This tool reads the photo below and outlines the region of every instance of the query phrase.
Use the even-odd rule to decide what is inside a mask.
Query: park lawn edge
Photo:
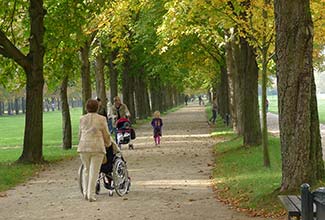
[[[216,125],[212,127],[212,136],[217,142],[214,147],[215,165],[212,173],[213,189],[218,200],[247,214],[254,217],[258,216],[272,218],[284,217],[287,213],[278,199],[278,195],[281,195],[280,189],[282,172],[281,171],[282,164],[281,159],[280,138],[269,133],[269,140],[268,145],[270,154],[271,168],[265,168],[263,165],[263,155],[262,146],[244,147],[242,138],[235,134],[231,128],[225,126],[219,115]],[[325,185],[324,179],[312,186],[312,190]],[[211,107],[207,106],[206,111],[208,118],[211,116]],[[301,190],[297,189],[296,191],[290,192],[284,194],[292,194],[299,195]]]
[[[212,131],[211,135],[217,142],[213,149],[215,160],[214,168],[212,174],[213,189],[217,199],[222,202],[234,208],[251,216],[256,216],[276,218],[287,214],[278,200],[279,190],[281,182],[281,159],[279,138],[269,134],[269,142],[271,165],[271,169],[263,167],[263,157],[262,146],[243,147],[242,137],[237,136],[231,128],[225,126],[219,115],[216,125],[211,127]],[[207,106],[206,111],[207,117],[210,118],[211,114],[211,106]]]

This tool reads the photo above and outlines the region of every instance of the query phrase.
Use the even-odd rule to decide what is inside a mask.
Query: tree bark
[[[143,119],[147,118],[148,114],[147,109],[147,101],[146,97],[147,93],[147,87],[144,79],[142,75],[136,77],[134,86],[135,86],[136,105],[136,109],[137,115],[139,119]],[[139,71],[142,73],[143,75],[143,71]]]
[[[85,45],[81,48],[80,48],[82,67],[81,65],[81,70],[82,90],[82,113],[85,114],[87,113],[85,105],[86,105],[87,100],[91,98],[92,92],[91,87],[90,68],[89,56],[90,48],[90,42],[87,41],[83,44]]]
[[[218,92],[218,96],[217,100],[218,104],[218,113],[225,121],[227,116],[229,113],[230,115],[230,103],[228,91],[229,91],[229,84],[228,80],[227,71],[225,64],[226,63],[221,63],[220,66],[220,82]]]
[[[248,43],[246,39],[240,38],[240,58],[242,60],[238,69],[241,81],[241,105],[243,113],[243,140],[245,146],[255,146],[260,145],[262,141],[259,110],[258,103],[258,69],[255,52],[253,48]]]
[[[66,74],[62,81],[60,89],[60,93],[62,108],[61,115],[62,113],[62,130],[63,146],[62,144],[63,149],[71,149],[72,147],[72,130],[70,113],[68,99],[67,90],[68,86],[68,82],[69,78]]]
[[[44,26],[43,22],[45,13],[42,0],[30,0],[30,5],[29,9],[31,24],[30,39],[29,37],[30,47],[29,54],[21,60],[18,61],[18,58],[22,58],[20,53],[14,60],[23,67],[26,73],[26,112],[25,123],[24,142],[23,151],[18,161],[21,162],[27,162],[38,163],[43,161],[42,145],[43,133],[43,87],[44,83],[43,70],[43,65],[44,49],[43,45],[44,31]]]
[[[19,98],[15,98],[15,114],[18,115],[19,113],[20,108],[19,103]]]
[[[160,80],[158,76],[155,76],[155,78],[151,79],[150,86],[151,102],[151,106],[152,112],[158,110],[162,112],[162,102],[163,98],[161,95]]]
[[[262,52],[262,86],[261,84],[262,92],[262,135],[263,157],[264,166],[269,167],[271,166],[269,153],[268,142],[268,136],[267,115],[267,106],[266,108],[267,100],[267,73],[268,57],[269,43],[267,42],[267,38],[266,34],[264,34],[261,52]],[[270,0],[264,0],[264,6],[262,14],[263,16],[263,23],[264,33],[266,33],[267,25],[268,14],[265,8],[270,4]]]
[[[316,92],[314,79],[312,54],[313,52],[313,24],[310,11],[310,0],[287,1],[283,0],[275,0],[274,4],[275,8],[276,34],[276,59],[278,83],[279,120],[282,162],[282,176],[281,191],[297,189],[302,183],[307,182],[312,184],[324,177],[324,166],[322,158],[321,139],[320,135],[318,114]]]
[[[228,87],[229,101],[230,107],[229,112],[230,110],[231,119],[233,130],[237,132],[238,134],[237,123],[237,103],[236,99],[237,95],[235,83],[236,83],[235,76],[235,66],[233,57],[233,53],[232,42],[233,36],[229,35],[229,39],[227,40],[226,47],[226,63],[227,67]]]
[[[24,115],[26,112],[26,102],[25,97],[22,97],[21,100],[22,111]]]
[[[130,75],[131,61],[130,56],[131,55],[127,54],[125,56],[125,61],[123,65],[122,82],[122,86],[123,102],[127,105],[129,110],[131,114],[131,118],[130,119],[132,123],[135,123],[136,121],[134,95],[134,90],[133,86],[134,78]]]
[[[119,51],[115,50],[111,52],[109,61],[110,85],[110,101],[112,105],[113,103],[113,98],[117,96],[118,94],[118,72],[116,66],[116,65],[114,62],[117,56],[118,52]]]
[[[96,57],[95,68],[96,87],[96,91],[97,95],[101,100],[101,105],[99,111],[99,113],[103,115],[106,114],[107,114],[107,100],[106,91],[105,80],[104,71],[105,61],[103,57],[102,53],[98,53]],[[98,42],[99,46],[101,45]]]
[[[234,94],[236,103],[236,107],[235,111],[236,115],[236,126],[237,132],[240,136],[244,134],[244,105],[245,103],[243,89],[244,91],[244,77],[246,65],[245,61],[243,60],[246,58],[241,56],[245,56],[241,47],[240,43],[237,43],[237,41],[240,42],[240,39],[235,39],[234,37],[232,44],[232,52],[234,64],[234,68],[233,72],[234,82],[233,80],[234,86]]]
[[[4,113],[4,105],[3,101],[0,101],[0,115],[1,117]]]

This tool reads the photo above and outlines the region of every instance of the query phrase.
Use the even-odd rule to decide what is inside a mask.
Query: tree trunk
[[[25,121],[24,144],[22,154],[19,159],[20,162],[29,162],[38,163],[43,161],[42,145],[43,133],[43,88],[44,84],[43,69],[43,65],[44,49],[43,45],[44,29],[43,21],[45,13],[42,0],[30,0],[30,8],[29,8],[31,23],[31,31],[29,40],[30,42],[30,50],[27,59],[31,62],[31,66],[24,66],[26,74],[26,114]]]
[[[220,75],[221,73],[220,79],[220,83],[219,88],[217,102],[218,100],[218,113],[225,121],[227,116],[229,113],[230,115],[229,105],[230,107],[229,93],[228,95],[229,88],[229,84],[228,80],[227,71],[225,64],[220,64]]]
[[[147,93],[145,80],[144,80],[142,76],[141,75],[137,77],[136,77],[134,86],[135,86],[136,105],[136,109],[137,115],[139,119],[145,119],[148,115],[147,110],[147,106],[146,93]]]
[[[267,51],[264,51],[263,53],[262,76],[262,135],[263,155],[264,167],[271,167],[270,160],[268,145],[268,137],[267,118],[266,103],[267,97],[267,93],[266,95],[267,89]]]
[[[15,114],[18,115],[19,113],[19,108],[20,110],[19,106],[20,108],[19,103],[19,98],[15,98]]]
[[[239,39],[234,39],[232,43],[232,52],[234,64],[234,68],[233,73],[234,79],[233,84],[234,82],[234,94],[236,103],[236,107],[235,111],[236,115],[236,126],[237,132],[240,136],[244,134],[244,105],[245,103],[243,89],[244,91],[244,87],[243,83],[245,82],[244,76],[245,72],[246,64],[244,60],[245,58],[245,54],[242,54],[243,50],[241,50],[241,48],[240,43],[236,43],[240,41]]]
[[[244,146],[255,146],[261,144],[261,132],[259,111],[258,102],[258,69],[255,52],[253,48],[247,43],[246,39],[240,38],[240,58],[241,60],[239,64],[240,65],[238,69],[241,81],[241,85],[240,87],[242,96],[240,96],[242,101],[240,107],[242,107],[243,115],[243,130]]]
[[[130,77],[130,70],[131,62],[129,54],[126,54],[125,57],[125,61],[123,65],[122,81],[122,85],[123,103],[125,103],[127,105],[129,110],[131,114],[131,118],[130,119],[132,123],[136,123],[135,112],[134,94],[133,83],[134,80],[133,79],[131,75]]]
[[[1,117],[4,113],[4,105],[3,101],[0,101],[0,115]]]
[[[156,78],[152,79],[150,83],[151,105],[152,112],[158,110],[162,112],[162,97],[160,93],[159,79],[157,75]]]
[[[228,90],[230,106],[230,112],[233,130],[237,132],[239,135],[240,131],[240,130],[237,125],[238,125],[237,114],[237,97],[238,91],[235,89],[237,88],[236,84],[237,82],[235,77],[236,75],[235,70],[236,72],[235,66],[233,52],[233,46],[234,36],[230,35],[228,41],[227,39],[226,48],[226,63],[227,67],[228,85],[229,83]]]
[[[61,102],[60,98],[56,98],[57,108],[57,110],[61,110]]]
[[[26,112],[26,102],[25,97],[22,97],[21,100],[22,111],[24,115]]]
[[[83,44],[85,45],[81,48],[80,49],[82,66],[81,69],[82,91],[82,113],[85,114],[87,113],[86,108],[86,104],[87,100],[91,98],[92,92],[91,87],[90,68],[89,56],[90,48],[90,42],[87,41]]]
[[[7,107],[7,111],[8,115],[12,115],[12,109],[11,104],[11,100],[8,100],[7,104],[8,102]]]
[[[106,90],[105,81],[104,70],[105,62],[103,57],[101,53],[98,53],[96,57],[95,70],[96,85],[96,89],[97,97],[99,97],[101,100],[101,105],[99,111],[100,114],[102,115],[107,114],[107,101]]]
[[[72,133],[71,120],[69,107],[67,91],[69,77],[66,74],[62,81],[60,89],[60,94],[62,106],[62,112],[61,110],[62,116],[62,130],[63,146],[62,144],[63,149],[71,149],[72,147]]]
[[[116,65],[114,62],[117,56],[118,52],[119,51],[115,50],[111,52],[109,62],[110,72],[109,70],[110,76],[110,101],[112,105],[113,103],[113,98],[117,96],[118,94],[118,72],[116,66]]]
[[[146,82],[145,95],[144,93],[145,107],[145,112],[146,118],[151,115],[151,111],[150,100],[149,92],[147,83]]]
[[[310,4],[309,0],[290,1],[280,0],[276,0],[274,4],[275,8],[276,32],[276,59],[278,82],[279,121],[282,159],[282,180],[281,191],[297,189],[302,183],[307,182],[312,184],[324,177],[324,166],[322,158],[322,153],[317,104],[316,92],[314,79],[312,54],[313,52],[313,24],[310,11]]]
[[[262,107],[262,135],[263,157],[264,167],[271,167],[270,160],[268,144],[268,137],[267,116],[267,110],[266,106],[267,102],[267,75],[268,55],[269,45],[267,41],[267,37],[266,34],[263,36],[262,54]],[[267,13],[266,9],[264,9],[270,4],[270,0],[264,0],[264,4],[263,13],[263,21],[264,33],[266,33],[267,26],[268,13]]]

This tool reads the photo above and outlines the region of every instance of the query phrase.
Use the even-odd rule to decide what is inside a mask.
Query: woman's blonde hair
[[[157,118],[161,117],[160,116],[160,112],[159,111],[155,111],[154,113],[154,117]]]

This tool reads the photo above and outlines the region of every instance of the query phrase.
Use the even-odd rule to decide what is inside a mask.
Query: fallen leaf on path
[[[5,193],[0,193],[0,197],[7,197],[7,194]]]

